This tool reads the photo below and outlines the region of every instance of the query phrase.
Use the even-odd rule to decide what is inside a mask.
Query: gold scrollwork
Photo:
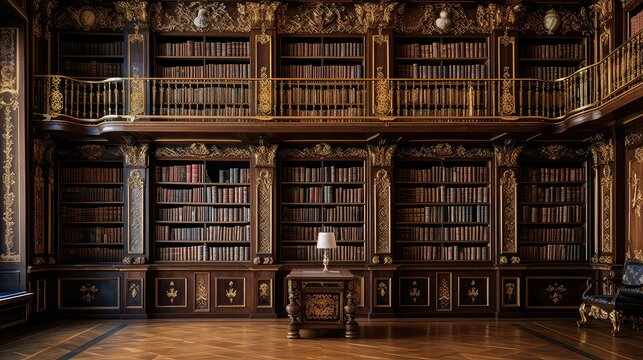
[[[123,30],[125,25],[124,18],[118,13],[112,9],[103,7],[82,6],[78,8],[70,6],[57,13],[56,22],[56,26],[60,29],[74,29],[78,31],[92,31],[100,29],[107,29],[115,31]]]
[[[392,103],[391,95],[390,82],[385,76],[383,71],[383,67],[379,66],[377,69],[376,98],[376,102],[374,112],[375,116],[387,116],[391,114],[393,108]]]
[[[270,145],[265,138],[261,138],[259,146],[248,146],[253,155],[255,160],[255,166],[274,166],[278,145]]]
[[[354,9],[347,10],[343,5],[335,3],[315,2],[313,3],[306,3],[299,6],[294,14],[287,14],[288,4],[281,4],[278,10],[277,21],[277,26],[278,32],[284,34],[307,33],[319,33],[323,34],[332,33],[363,33],[364,30],[356,16]]]
[[[418,298],[421,296],[421,290],[418,286],[417,281],[413,281],[411,285],[412,285],[409,291],[409,295],[412,300],[414,304],[417,303]]]
[[[549,299],[553,304],[557,304],[559,302],[563,300],[564,296],[566,296],[567,292],[567,288],[563,284],[559,284],[558,282],[553,283],[555,284],[550,284],[545,288],[545,292],[549,295]]]
[[[59,115],[63,108],[63,96],[60,90],[60,85],[61,79],[59,75],[55,75],[50,78],[50,91],[49,95],[50,101],[49,114],[51,117],[55,117]]]
[[[611,0],[597,0],[593,6],[595,10],[595,15],[597,19],[600,35],[599,37],[602,45],[609,45],[610,35],[611,37],[610,23],[613,19],[613,6]]]
[[[140,292],[140,284],[136,283],[132,283],[129,287],[128,292],[129,290],[129,295],[131,298],[133,300],[137,298]]]
[[[641,131],[636,131],[629,133],[625,136],[625,145],[629,147],[632,147],[639,146],[643,145],[643,130]]]
[[[166,291],[166,295],[172,304],[173,304],[175,299],[178,295],[178,289],[177,289],[174,287],[175,285],[173,281],[170,281],[170,288]]]
[[[515,293],[516,295],[516,284],[512,282],[508,282],[506,283],[505,284],[505,290],[506,298],[509,302],[513,302],[513,297]]]
[[[327,143],[319,143],[312,147],[301,149],[289,148],[291,149],[285,149],[280,152],[280,156],[286,158],[348,158],[352,157],[359,158],[366,158],[368,154],[367,150],[360,148],[347,148],[333,147]]]
[[[499,167],[516,167],[518,158],[522,151],[525,145],[515,145],[512,139],[507,139],[502,147],[498,146],[494,146],[494,150],[496,161],[496,165]]]
[[[505,256],[503,255],[499,257],[499,263],[502,264],[507,264],[508,262],[508,258]]]
[[[392,161],[393,155],[397,147],[397,144],[388,144],[385,140],[381,139],[378,145],[368,145],[367,147],[371,162],[371,166],[392,166]]]
[[[596,166],[601,166],[608,165],[614,162],[615,151],[614,148],[614,144],[612,139],[605,141],[603,134],[598,134],[594,136],[592,143],[590,147],[590,151],[592,156],[593,164]]]
[[[128,182],[128,222],[129,226],[128,237],[128,252],[131,254],[140,254],[144,253],[144,218],[145,214],[144,209],[144,194],[145,182],[139,170],[134,170],[130,175]]]
[[[264,301],[269,299],[270,297],[270,285],[266,282],[262,282],[259,286],[259,297]]]
[[[640,179],[637,173],[635,171],[630,179],[631,193],[631,198],[630,202],[631,204],[631,208],[638,217],[642,216],[641,215],[641,207],[643,203],[643,194],[640,188]]]
[[[245,147],[219,147],[215,145],[207,146],[202,143],[194,143],[187,147],[158,147],[155,153],[155,157],[177,158],[181,157],[200,158],[216,157],[227,158],[249,158],[251,155],[250,150]]]
[[[440,282],[438,293],[438,305],[440,309],[449,309],[451,306],[451,291],[449,281],[443,277]]]
[[[133,67],[133,72],[134,76],[132,80],[130,80],[130,87],[129,91],[130,99],[130,111],[129,115],[132,122],[136,116],[141,115],[145,113],[145,81],[140,78],[139,70],[137,66]]]
[[[196,305],[197,309],[207,309],[208,305],[208,294],[206,282],[208,276],[200,276],[197,282],[196,287]]]
[[[390,253],[391,249],[390,245],[391,235],[390,231],[391,209],[391,183],[388,171],[384,169],[379,169],[375,176],[374,181],[375,227],[375,253]]]
[[[393,18],[394,14],[402,14],[406,5],[388,1],[387,2],[373,3],[367,3],[355,4],[355,12],[358,25],[364,33],[370,29],[377,27],[381,28],[384,26],[389,26]]]
[[[118,1],[114,4],[117,11],[122,14],[127,21],[132,23],[136,26],[143,26],[147,23],[148,5],[147,1]]]
[[[480,159],[491,158],[493,154],[490,149],[480,148],[465,149],[462,145],[455,147],[447,143],[440,143],[435,145],[429,146],[403,148],[397,151],[396,156],[399,158],[417,158],[415,159],[430,158],[441,159],[441,160],[453,158],[472,159]]]
[[[264,66],[260,69],[259,98],[258,116],[267,116],[271,115],[272,109],[272,100],[271,85],[271,81],[268,76],[267,71],[267,67]]]
[[[516,210],[516,192],[517,184],[515,174],[513,170],[507,168],[504,172],[500,180],[500,193],[502,205],[501,214],[502,233],[501,231],[502,251],[504,253],[514,253],[517,251],[516,240],[516,219],[517,215]]]
[[[267,169],[261,169],[257,177],[256,183],[257,187],[258,207],[258,237],[257,252],[265,254],[271,253],[272,249],[272,218],[273,176],[272,172]]]
[[[146,162],[147,155],[149,144],[145,144],[140,146],[130,145],[121,145],[120,150],[124,156],[125,164],[128,166],[145,166]]]
[[[225,294],[231,304],[233,303],[235,298],[237,295],[237,291],[235,288],[235,284],[233,280],[229,281],[228,286],[225,292]]]
[[[306,294],[305,302],[306,318],[308,320],[331,320],[339,318],[339,296],[336,294]]]
[[[81,286],[79,290],[81,294],[81,298],[87,303],[91,303],[95,300],[97,293],[98,295],[99,290],[94,284],[88,283],[86,284]]]
[[[523,151],[524,157],[528,159],[535,159],[556,160],[585,158],[587,155],[587,151],[582,148],[575,148],[559,144],[553,144],[551,145],[543,146],[532,149],[528,148]]]
[[[468,289],[467,295],[471,298],[471,302],[475,302],[479,294],[479,291],[477,287],[476,286],[475,280],[472,280],[470,285],[472,286]]]
[[[396,16],[394,20],[395,29],[401,33],[419,33],[424,35],[441,34],[446,34],[461,35],[467,33],[474,33],[480,31],[479,24],[468,16],[460,4],[446,3],[438,4],[425,4],[420,6],[419,13],[408,13],[409,16]],[[441,11],[446,11],[453,22],[454,26],[447,27],[443,29],[436,26],[435,19]],[[407,15],[406,11],[403,15]]]
[[[271,28],[275,26],[275,12],[281,3],[274,1],[272,2],[266,1],[260,2],[247,2],[244,4],[237,4],[237,11],[241,17],[247,17],[252,28]]]
[[[376,264],[380,264],[381,260],[380,261],[380,256],[378,255],[374,255],[371,260],[371,263]]]
[[[225,3],[215,2],[208,3],[201,1],[196,1],[188,4],[183,2],[179,2],[172,12],[174,14],[164,11],[161,1],[150,6],[150,26],[153,31],[160,32],[249,32],[251,29],[251,18],[241,11],[247,11],[247,8],[237,3],[236,11],[227,7]],[[204,16],[198,27],[194,21],[197,16]]]
[[[388,291],[388,286],[386,282],[379,282],[377,290],[379,294],[380,297],[384,297],[387,295]]]
[[[79,157],[83,159],[90,160],[96,160],[102,157],[107,150],[105,146],[101,145],[89,144],[81,145],[77,146],[75,150],[75,154]]]
[[[604,165],[600,180],[602,199],[602,205],[601,203],[602,213],[602,248],[603,252],[610,253],[612,252],[612,240],[611,236],[612,222],[611,210],[612,206],[612,187],[613,179],[610,165]]]
[[[515,110],[514,86],[514,82],[510,78],[509,66],[505,66],[503,74],[502,91],[500,102],[500,112],[502,116],[508,116],[514,114]]]
[[[593,22],[587,14],[587,10],[582,6],[577,12],[565,8],[561,8],[556,10],[560,17],[561,21],[560,27],[556,32],[564,35],[570,32],[592,32]],[[540,8],[527,12],[524,19],[518,26],[521,32],[533,32],[539,35],[551,35],[549,31],[543,26],[543,19],[548,11],[552,9],[549,7],[540,7]]]

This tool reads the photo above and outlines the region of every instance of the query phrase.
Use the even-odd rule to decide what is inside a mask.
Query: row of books
[[[313,208],[309,207],[299,208],[283,207],[283,221],[292,221],[315,222],[325,221],[332,222],[336,221],[345,222],[360,222],[364,221],[364,211],[363,206],[331,206],[333,207],[319,208]]]
[[[477,203],[489,201],[489,187],[454,187],[436,186],[434,187],[410,188],[401,187],[396,190],[396,198],[398,202],[411,203],[423,203],[427,202],[440,203]]]
[[[60,174],[60,181],[64,183],[115,183],[123,181],[123,168],[74,168],[68,167],[70,168],[63,168]]]
[[[321,261],[323,258],[323,251],[319,249],[314,245],[298,245],[294,246],[282,246],[282,256],[283,260],[290,261],[296,260],[303,261]],[[328,251],[330,260],[341,261],[364,261],[364,246],[352,246],[338,245],[337,247]]]
[[[314,168],[301,166],[299,167],[284,167],[282,174],[282,180],[288,182],[364,182],[364,168],[360,166],[343,167],[332,165],[331,166],[315,167]]]
[[[195,227],[173,227],[165,225],[156,225],[156,241],[220,241],[243,242],[250,242],[250,225],[219,226]]]
[[[167,78],[248,78],[250,75],[250,64],[224,63],[226,64],[209,64],[198,66],[158,66],[157,74],[162,77]]]
[[[398,77],[403,78],[426,79],[444,78],[463,79],[482,79],[487,77],[487,66],[483,64],[457,65],[423,65],[416,63],[411,64],[401,64],[396,66]]]
[[[396,111],[399,116],[409,116],[434,117],[438,116],[449,117],[459,117],[482,116],[487,116],[488,112],[483,106],[479,107],[470,107],[467,105],[456,105],[458,104],[446,105],[436,104],[432,106],[423,105],[422,109],[414,106],[402,107]]]
[[[249,202],[249,188],[245,186],[225,187],[217,186],[210,186],[203,188],[180,189],[157,187],[157,201],[162,202],[196,202],[236,204]]]
[[[523,222],[541,223],[539,222],[548,223],[580,222],[583,220],[583,214],[584,210],[582,206],[578,205],[565,205],[567,206],[549,207],[542,207],[522,206],[522,218]]]
[[[489,222],[488,216],[489,208],[487,205],[476,205],[474,206],[429,206],[413,208],[398,208],[396,212],[398,221],[405,222]]]
[[[212,247],[204,244],[202,245],[175,247],[165,247],[157,248],[156,254],[159,261],[250,261],[250,250],[249,246],[220,246]]]
[[[486,100],[481,84],[471,83],[471,86],[465,87],[460,84],[442,84],[438,87],[432,87],[422,86],[421,81],[409,81],[409,86],[400,86],[395,90],[393,99],[396,105],[416,108],[414,107],[456,105],[468,110],[485,104]]]
[[[585,192],[583,186],[555,186],[541,187],[537,185],[522,185],[520,189],[522,201],[529,202],[545,202],[549,203],[564,202],[585,202]]]
[[[447,242],[457,241],[468,242],[487,242],[489,238],[488,226],[473,226],[437,227],[415,226],[395,226],[395,236],[398,241],[424,241]]]
[[[123,202],[123,191],[121,187],[79,187],[75,186],[73,187],[65,187],[60,189],[60,198],[61,202]]]
[[[363,44],[360,42],[346,42],[320,43],[301,42],[299,43],[282,43],[281,47],[284,56],[313,57],[321,56],[342,57],[356,57],[363,56]]]
[[[98,55],[119,56],[123,56],[123,41],[93,42],[63,41],[61,44],[61,55]]]
[[[249,57],[249,41],[207,42],[188,40],[186,42],[174,43],[158,43],[158,55],[163,56],[221,56],[244,57]]]
[[[365,116],[364,104],[360,104],[352,107],[342,107],[319,109],[312,109],[286,108],[283,112],[283,116],[308,117],[348,117]],[[322,105],[320,106],[332,107],[332,105]],[[353,120],[347,120],[348,123]]]
[[[77,208],[63,206],[60,208],[61,214],[60,212],[61,221],[66,222],[90,222],[97,221],[116,222],[123,221],[123,206],[117,206],[95,207],[89,208],[85,207]]]
[[[236,221],[241,221],[248,222],[250,218],[250,209],[247,207],[234,207],[228,208],[201,206],[180,206],[182,207],[170,208],[166,208],[158,209],[158,221],[215,221],[219,222]]]
[[[521,77],[530,78],[536,78],[544,80],[554,80],[569,76],[575,72],[579,68],[574,66],[525,66],[521,67]]]
[[[578,59],[584,57],[584,44],[571,44],[545,44],[524,46],[520,47],[520,56],[529,58],[552,59],[560,58],[567,59]]]
[[[204,182],[231,183],[250,183],[250,178],[249,169],[236,167],[225,169],[217,169],[205,171],[205,164],[188,164],[186,165],[160,166],[156,168],[156,180],[163,182],[176,182],[199,183]],[[218,187],[208,187],[205,191],[211,193],[210,197],[214,199],[217,195]]]
[[[430,44],[421,44],[417,43],[409,44],[397,44],[397,57],[423,58],[458,58],[487,57],[487,42],[467,42],[447,43],[441,44],[437,42],[434,42]]]
[[[281,67],[281,76],[285,78],[333,78],[337,79],[356,78],[362,78],[362,65],[326,65],[322,66],[316,65],[285,65]]]
[[[519,251],[520,257],[524,260],[559,261],[577,261],[585,259],[584,250],[584,245],[548,244],[544,246],[531,246],[524,245],[519,247]]]
[[[364,202],[364,191],[362,187],[354,188],[350,188],[336,187],[328,185],[325,185],[321,187],[287,187],[283,189],[282,201],[286,202],[307,203],[359,203]]]
[[[527,169],[523,168],[522,173],[524,181],[535,182],[568,182],[585,181],[585,168],[545,168]]]
[[[67,60],[62,60],[62,74],[70,76],[85,77],[117,77],[122,75],[123,65],[122,63],[91,61],[86,62]]]
[[[331,89],[327,88],[307,88],[293,87],[292,89],[286,90],[281,98],[281,103],[288,104],[288,105],[295,104],[364,104],[365,102],[366,91],[364,88],[350,87],[335,88]]]
[[[218,104],[239,103],[248,104],[250,97],[249,89],[241,84],[208,84],[208,86],[195,88],[189,87],[175,87],[171,88],[163,87],[157,90],[157,100],[158,104],[190,104],[210,104],[214,103]]]
[[[484,260],[489,260],[489,253],[487,245],[483,247],[479,246],[474,247],[468,246],[405,246],[400,249],[400,255],[403,260],[428,261],[445,260],[467,260],[471,261]]]
[[[580,227],[571,228],[567,227],[565,228],[522,228],[520,232],[520,240],[526,242],[540,242],[544,243],[553,242],[584,242],[584,229]]]
[[[63,227],[61,232],[62,236],[62,242],[67,243],[123,243],[123,227]]]
[[[179,108],[167,108],[165,107],[156,109],[154,115],[167,116],[218,116],[223,117],[228,116],[232,117],[249,116],[253,115],[254,113],[251,114],[249,107],[226,106],[228,107],[214,108],[187,108],[183,107]],[[203,121],[203,119],[196,119],[196,121]]]
[[[306,240],[311,241],[316,241],[319,232],[331,232],[335,234],[337,241],[364,241],[364,228],[361,226],[330,226],[326,225],[324,226],[285,226],[282,228],[281,235],[283,240],[296,241]]]
[[[397,181],[404,182],[489,182],[489,168],[486,166],[451,166],[447,167],[435,166],[434,167],[422,169],[398,169],[396,177]]]
[[[60,249],[60,262],[65,263],[99,262],[121,262],[123,259],[123,248],[91,247],[65,247]]]

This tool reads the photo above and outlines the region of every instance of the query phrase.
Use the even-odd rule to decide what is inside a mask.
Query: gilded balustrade
[[[643,52],[643,33],[611,52],[609,56],[597,63],[580,69],[570,76],[552,81],[534,79],[510,78],[507,70],[501,79],[391,79],[378,77],[373,79],[266,78],[221,79],[207,78],[112,78],[100,81],[85,81],[57,75],[34,76],[34,114],[43,116],[45,120],[63,120],[85,124],[93,124],[109,121],[204,121],[227,122],[283,121],[294,122],[354,122],[411,121],[421,122],[454,121],[488,122],[493,121],[532,121],[555,122],[582,111],[597,107],[634,89],[638,90],[641,84]]]

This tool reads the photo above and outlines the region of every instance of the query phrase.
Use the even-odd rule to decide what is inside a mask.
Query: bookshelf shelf
[[[520,40],[518,51],[519,76],[523,78],[537,78],[547,80],[553,80],[570,75],[580,67],[587,64],[588,55],[587,46],[587,39],[582,36],[572,36],[545,38],[539,37],[523,36]]]
[[[118,77],[123,75],[124,63],[125,59],[124,55],[124,38],[123,34],[113,33],[58,33],[58,73],[62,75],[70,76],[78,78],[95,79],[101,79],[111,77]]]

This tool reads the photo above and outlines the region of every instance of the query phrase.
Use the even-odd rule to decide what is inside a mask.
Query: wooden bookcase
[[[330,251],[330,259],[334,262],[365,262],[366,248],[366,198],[365,165],[364,160],[350,159],[331,159],[327,160],[282,160],[280,169],[280,236],[281,262],[318,262],[322,260],[322,252],[316,248],[317,234],[321,231],[335,233],[338,247]]]
[[[86,263],[121,262],[123,258],[123,212],[124,207],[123,196],[123,162],[109,161],[100,162],[76,161],[61,161],[59,167],[59,212],[59,251],[61,263]]]
[[[250,262],[251,240],[251,174],[249,161],[171,160],[159,159],[155,168],[155,218],[154,237],[155,257],[157,262]]]
[[[394,240],[399,259],[403,262],[420,262],[461,261],[488,262],[492,260],[491,245],[491,216],[490,161],[482,160],[397,160],[395,172],[395,197]]]
[[[626,9],[627,31],[628,38],[632,38],[639,34],[643,28],[643,2],[638,3],[640,4],[634,6],[631,10],[627,11]]]
[[[365,53],[363,37],[349,37],[297,36],[297,37],[280,37],[280,77],[293,79],[287,83],[282,84],[279,90],[280,94],[280,106],[282,115],[291,116],[357,116],[364,113],[367,102],[367,94],[364,85],[349,80],[365,77]],[[306,80],[323,78],[336,79],[347,79],[341,83],[334,82],[327,84],[318,81],[313,84]]]
[[[62,75],[88,79],[101,79],[111,77],[118,77],[123,76],[124,64],[124,35],[116,33],[60,33],[58,39],[58,73]]]
[[[588,49],[586,37],[564,36],[551,36],[549,37],[521,37],[519,42],[518,57],[520,73],[518,77],[525,78],[537,78],[545,80],[554,80],[568,76],[587,64],[588,55]]]
[[[553,162],[533,162],[521,164],[519,180],[517,213],[519,221],[518,232],[518,241],[520,257],[523,261],[554,262],[570,262],[587,261],[587,220],[588,216],[587,203],[588,196],[587,185],[587,164],[583,162]]]

